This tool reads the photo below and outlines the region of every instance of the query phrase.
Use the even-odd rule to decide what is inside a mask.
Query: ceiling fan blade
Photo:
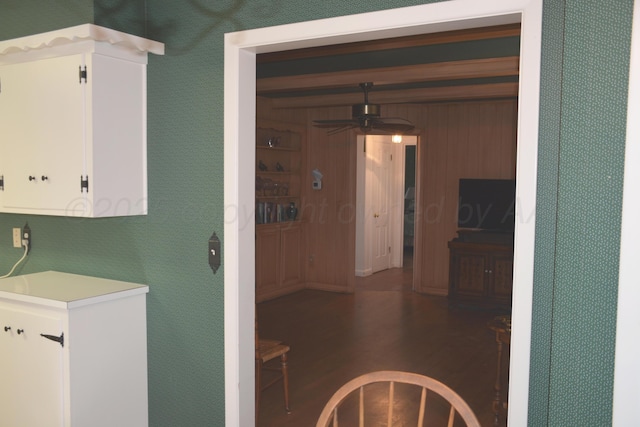
[[[349,119],[345,119],[341,120],[339,119],[337,120],[314,120],[313,123],[314,127],[329,128],[335,127],[352,126],[359,126],[359,122],[357,120]]]
[[[359,124],[350,124],[352,125],[347,125],[339,127],[338,127],[327,132],[327,135],[331,136],[336,134],[347,130],[359,128]]]
[[[390,133],[401,133],[408,132],[414,129],[415,126],[409,121],[405,119],[401,118],[378,118],[371,121],[371,128],[376,131]]]

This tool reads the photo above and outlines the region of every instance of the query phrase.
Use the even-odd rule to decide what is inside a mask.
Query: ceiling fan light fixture
[[[380,105],[376,104],[370,104],[366,103],[364,104],[356,104],[352,106],[352,115],[354,118],[365,117],[380,117]]]

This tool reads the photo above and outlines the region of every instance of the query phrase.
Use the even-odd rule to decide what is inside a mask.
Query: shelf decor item
[[[298,210],[294,202],[291,202],[286,212],[287,217],[289,220],[290,221],[295,221],[298,211]]]

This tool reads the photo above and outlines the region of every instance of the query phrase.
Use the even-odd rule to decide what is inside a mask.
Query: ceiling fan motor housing
[[[357,119],[379,117],[380,115],[380,104],[371,104],[365,103],[363,104],[356,104],[352,106],[352,117]]]

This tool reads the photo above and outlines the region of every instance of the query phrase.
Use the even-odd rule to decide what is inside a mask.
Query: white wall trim
[[[619,276],[613,403],[613,426],[628,426],[637,424],[640,417],[640,344],[638,340],[638,332],[640,328],[640,287],[638,283],[637,263],[640,258],[640,229],[635,222],[640,208],[640,155],[640,3],[636,1],[634,7],[628,94],[627,125],[623,196]]]
[[[517,172],[519,205],[522,221],[516,225],[513,312],[513,338],[511,350],[511,371],[509,398],[509,424],[514,425],[527,425],[531,325],[537,159],[542,0],[457,0],[374,12],[230,33],[225,35],[224,94],[225,226],[224,230],[225,314],[225,378],[226,426],[253,426],[254,402],[253,333],[255,267],[253,262],[255,251],[253,215],[254,193],[255,54],[331,44],[486,26],[522,22]]]

